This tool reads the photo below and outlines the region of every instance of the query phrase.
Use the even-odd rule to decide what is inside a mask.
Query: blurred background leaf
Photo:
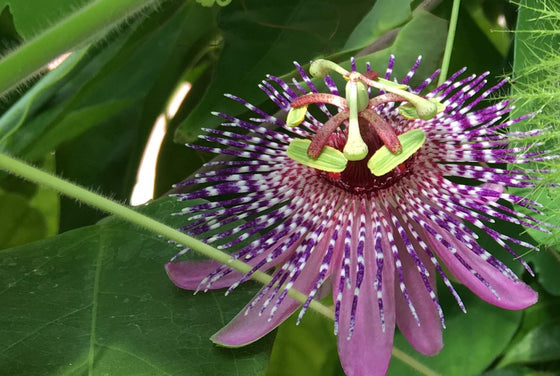
[[[192,142],[200,132],[201,127],[214,128],[220,124],[220,119],[209,115],[211,111],[226,112],[234,117],[243,110],[237,103],[223,96],[224,93],[230,93],[243,98],[257,106],[267,98],[255,89],[268,72],[278,76],[294,70],[292,63],[294,60],[306,65],[314,57],[333,53],[343,46],[349,34],[368,9],[368,3],[356,0],[290,0],[271,2],[265,2],[258,0],[247,0],[235,2],[221,10],[218,19],[218,24],[223,37],[223,48],[216,66],[214,79],[203,96],[200,103],[188,116],[178,129],[175,135],[176,143]]]
[[[12,0],[2,0],[0,3],[0,9],[9,9],[12,15],[17,33],[25,40],[29,39],[69,15],[78,8],[88,4],[92,0],[50,0],[47,2],[40,0],[28,0],[24,1]]]
[[[174,287],[166,277],[163,265],[175,252],[175,247],[162,238],[114,218],[108,218],[95,225],[68,232],[63,235],[19,248],[1,251],[0,264],[0,369],[4,375],[126,375],[186,375],[218,375],[231,376],[264,375],[271,345],[272,335],[254,345],[234,350],[218,348],[208,338],[231,319],[259,288],[250,282],[228,297],[220,291],[197,295]],[[173,225],[178,226],[177,217],[171,217],[169,213],[181,210],[176,200],[167,197],[142,209],[145,214],[166,220],[175,219]]]

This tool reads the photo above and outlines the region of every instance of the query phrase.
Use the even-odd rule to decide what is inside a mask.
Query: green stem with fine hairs
[[[449,68],[454,40],[457,24],[458,16],[460,5],[460,0],[454,0],[450,19],[449,24],[449,28],[446,43],[444,54],[442,61],[441,71],[439,77],[438,81],[438,85],[440,85],[446,80]]]
[[[45,172],[4,154],[0,154],[0,168],[9,172],[78,200],[98,209],[112,214],[183,245],[245,274],[251,271],[253,267],[239,260],[233,260],[230,255],[185,234],[158,221],[81,187]],[[312,301],[310,308],[331,319],[335,318],[333,310],[316,301]],[[264,284],[270,283],[271,277],[264,272],[256,271],[251,277],[255,280]],[[301,303],[305,303],[308,296],[294,289],[290,289],[288,295]]]
[[[0,93],[4,93],[16,87],[19,83],[33,75],[51,61],[62,54],[84,46],[102,36],[125,20],[129,17],[158,2],[160,0],[97,0],[79,10],[60,22],[24,44],[0,60]]]
[[[22,177],[28,180],[54,190],[67,196],[119,217],[155,233],[159,234],[209,257],[245,274],[252,270],[251,266],[239,260],[232,260],[231,256],[160,222],[79,186],[45,172],[14,158],[0,153],[0,169]],[[393,347],[392,353],[394,357],[425,376],[441,376],[398,348]],[[317,301],[312,300],[309,308],[334,321],[334,310]],[[260,271],[256,271],[251,278],[264,284],[270,283],[272,276]],[[308,299],[306,295],[292,288],[287,295],[303,304]]]

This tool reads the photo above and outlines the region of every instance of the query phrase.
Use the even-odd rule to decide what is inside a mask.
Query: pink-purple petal
[[[166,263],[165,268],[170,279],[177,287],[188,290],[197,290],[201,281],[207,277],[211,273],[223,265],[217,261],[211,260],[205,260],[201,261],[178,261]],[[218,289],[228,287],[241,278],[243,274],[237,271],[233,271],[211,284],[211,289]]]
[[[448,234],[443,229],[439,229],[440,235],[455,248],[459,256],[463,258],[488,284],[491,288],[488,287],[469,270],[460,263],[450,250],[435,239],[430,233],[426,235],[437,255],[456,278],[482,299],[496,306],[508,309],[516,310],[523,309],[537,302],[538,298],[538,293],[533,290],[521,280],[512,280],[506,276],[465,246],[464,244]]]
[[[261,338],[279,325],[291,315],[301,304],[301,303],[288,296],[276,307],[274,315],[270,319],[270,312],[273,308],[275,304],[271,304],[261,313],[260,305],[252,306],[253,300],[247,305],[223,328],[212,336],[211,340],[217,344],[227,347],[238,347],[246,345],[255,341]],[[321,252],[313,252],[311,255],[299,277],[294,284],[293,288],[307,295],[308,295],[314,286],[321,262],[323,256]],[[272,293],[273,289],[269,289],[262,297],[260,293],[256,294],[263,302]],[[317,247],[326,246],[329,240],[325,237],[319,243]],[[265,285],[261,291],[267,288]]]
[[[350,318],[355,285],[356,255],[352,254],[350,272],[351,288],[346,288],[343,294],[341,305],[339,329],[337,340],[339,357],[343,368],[347,376],[360,376],[364,375],[377,376],[382,376],[386,374],[391,357],[395,324],[394,277],[394,266],[390,253],[383,255],[386,259],[383,269],[383,301],[384,319],[382,323],[374,282],[377,271],[373,236],[373,229],[370,221],[367,227],[364,255],[365,267],[364,283],[362,283],[356,309],[355,320],[352,337],[348,338],[351,323]],[[340,268],[334,280],[334,293],[340,279]]]
[[[429,292],[425,286],[413,260],[409,255],[402,252],[401,256],[405,277],[405,281],[413,304],[416,310],[420,322],[420,326],[410,311],[408,305],[400,291],[399,287],[395,283],[396,305],[396,319],[398,327],[401,332],[415,349],[422,354],[432,356],[438,354],[443,347],[442,328],[441,320],[436,306]],[[436,273],[435,268],[431,263],[425,252],[420,252],[419,256],[430,275],[427,277],[435,295],[436,282],[435,279]]]

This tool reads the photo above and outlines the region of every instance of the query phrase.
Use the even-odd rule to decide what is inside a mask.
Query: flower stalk
[[[0,153],[0,169],[22,177],[30,181],[52,189],[63,194],[121,218],[192,249],[227,266],[244,273],[248,273],[253,267],[239,260],[233,259],[230,255],[181,232],[156,220],[81,187],[36,168],[9,156]],[[328,318],[333,319],[333,310],[314,300],[309,307]],[[271,282],[271,277],[263,272],[257,271],[252,274],[251,278],[265,285]],[[289,296],[301,303],[306,303],[307,296],[294,289],[290,289]]]

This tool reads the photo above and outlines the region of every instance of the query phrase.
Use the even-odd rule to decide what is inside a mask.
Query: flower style
[[[533,250],[533,245],[500,233],[488,226],[497,219],[546,231],[546,225],[513,210],[509,204],[517,204],[538,212],[538,204],[506,192],[506,187],[533,187],[535,183],[530,170],[506,170],[501,163],[519,164],[553,157],[510,142],[541,134],[540,130],[513,133],[508,127],[530,115],[504,120],[513,107],[509,100],[474,110],[488,95],[504,84],[505,80],[482,92],[488,73],[459,78],[465,68],[431,91],[421,95],[437,76],[438,70],[414,89],[407,85],[420,63],[420,58],[400,83],[390,81],[394,60],[392,56],[383,79],[367,65],[364,74],[358,73],[353,59],[350,73],[332,62],[321,60],[310,65],[311,75],[322,79],[314,82],[296,62],[302,80],[289,83],[270,75],[260,87],[284,114],[288,113],[286,121],[266,113],[242,99],[228,94],[253,113],[250,121],[216,112],[224,121],[222,130],[209,129],[203,139],[220,146],[190,145],[196,149],[231,156],[227,159],[206,163],[207,170],[178,185],[204,185],[193,193],[177,194],[180,200],[210,199],[187,207],[182,212],[190,221],[181,229],[221,248],[242,246],[232,257],[254,266],[246,276],[214,261],[175,261],[166,264],[167,271],[174,284],[188,290],[229,288],[228,292],[251,277],[252,272],[273,270],[273,278],[231,322],[211,338],[224,346],[240,346],[253,342],[275,328],[301,305],[286,294],[293,287],[309,296],[297,319],[302,317],[312,299],[322,296],[329,281],[334,303],[335,327],[341,364],[348,375],[385,375],[390,361],[395,324],[416,350],[425,355],[436,355],[442,347],[443,313],[436,294],[436,273],[440,276],[462,309],[466,310],[446,273],[450,273],[486,302],[508,309],[522,309],[537,302],[537,293],[524,284],[509,268],[478,244],[474,228],[487,233],[495,242],[513,254],[512,243]],[[341,96],[333,78],[326,73],[333,70],[347,80],[345,95]],[[326,87],[323,93],[317,89],[322,80]],[[467,178],[471,185],[455,178]]]

